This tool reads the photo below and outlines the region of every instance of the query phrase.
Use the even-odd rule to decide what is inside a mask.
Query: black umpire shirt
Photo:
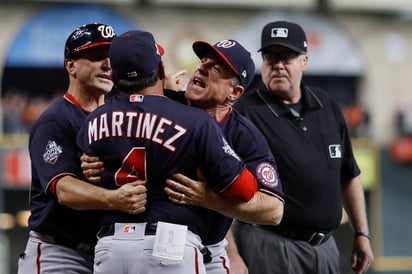
[[[323,90],[302,86],[302,97],[299,105],[292,109],[267,90],[262,81],[256,90],[247,91],[236,103],[235,107],[239,112],[253,121],[267,139],[269,145],[276,160],[285,196],[285,211],[281,224],[316,231],[329,231],[338,227],[342,218],[341,185],[361,173],[354,157],[348,131],[340,108],[334,100]]]

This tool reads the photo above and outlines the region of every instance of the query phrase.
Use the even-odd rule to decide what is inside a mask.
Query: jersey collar
[[[78,101],[73,95],[68,92],[67,91],[63,97],[68,101],[74,105],[78,107],[83,110],[84,110],[80,103]]]
[[[290,109],[276,96],[270,93],[262,81],[257,90],[257,94],[261,99],[269,108],[273,114],[277,117],[290,113]],[[323,108],[323,105],[319,99],[310,88],[301,84],[302,96],[302,114],[309,111],[321,108]]]

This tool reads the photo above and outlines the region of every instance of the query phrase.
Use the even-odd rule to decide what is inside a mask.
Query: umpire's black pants
[[[242,256],[249,269],[249,274],[340,274],[339,259],[339,252],[334,238],[330,237],[325,243],[315,246],[303,241],[290,240],[277,234],[255,226],[239,222],[235,222],[233,226],[233,231],[240,255]]]

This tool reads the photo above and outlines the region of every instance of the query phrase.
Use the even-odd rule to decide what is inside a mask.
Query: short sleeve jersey
[[[59,99],[44,112],[38,119],[30,132],[29,143],[29,150],[31,162],[32,181],[30,191],[30,203],[31,215],[29,218],[29,225],[30,229],[55,237],[76,241],[88,242],[94,243],[97,229],[94,225],[95,211],[78,211],[59,204],[56,197],[50,191],[50,186],[52,182],[60,177],[68,175],[82,179],[82,171],[80,167],[80,151],[76,144],[76,136],[81,124],[88,114],[87,112],[75,104],[67,95]]]
[[[247,167],[254,175],[257,178],[259,191],[269,195],[274,196],[283,202],[283,195],[282,184],[279,178],[275,159],[270,150],[267,141],[253,123],[248,119],[240,114],[233,108],[229,115],[222,121],[219,124],[223,131],[224,135],[228,142],[245,163]],[[232,219],[225,216],[214,211],[210,211],[209,218],[209,229],[208,238],[203,243],[207,245],[216,243],[224,239],[232,223]]]
[[[341,110],[329,94],[322,90],[302,86],[302,109],[300,115],[293,114],[285,104],[267,90],[262,82],[256,90],[250,91],[241,97],[235,105],[236,109],[251,120],[264,135],[276,160],[285,196],[285,210],[282,223],[314,230],[322,230],[327,231],[337,228],[341,220],[342,209],[341,196],[341,184],[360,174],[360,171],[354,157],[351,142]]]
[[[204,213],[206,209],[178,205],[169,201],[164,189],[166,180],[171,174],[179,172],[196,179],[196,169],[200,167],[204,175],[218,193],[224,192],[242,172],[245,166],[226,141],[219,127],[213,119],[204,111],[183,105],[163,96],[122,95],[115,98],[93,112],[86,120],[79,132],[78,143],[82,150],[89,154],[98,156],[105,163],[105,171],[102,177],[102,186],[109,188],[116,188],[135,179],[147,179],[148,199],[147,209],[145,213],[138,216],[125,214],[115,211],[106,213],[102,219],[103,223],[139,221],[146,220],[150,222],[162,221],[188,225],[189,229],[201,236],[206,232]]]

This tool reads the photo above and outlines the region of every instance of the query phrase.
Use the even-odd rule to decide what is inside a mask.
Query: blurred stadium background
[[[369,273],[395,274],[412,273],[412,237],[409,232],[412,228],[412,221],[410,217],[412,186],[412,97],[410,80],[412,69],[412,0],[225,0],[98,0],[92,1],[0,0],[0,78],[2,103],[0,109],[0,274],[16,274],[18,256],[24,249],[27,237],[28,193],[30,182],[30,161],[27,150],[28,132],[40,113],[57,97],[63,94],[67,85],[66,73],[63,68],[63,50],[65,39],[75,27],[95,21],[113,25],[118,33],[134,28],[145,29],[153,33],[166,50],[164,58],[168,74],[184,67],[190,72],[198,61],[191,49],[192,41],[199,39],[216,41],[226,38],[236,38],[250,50],[257,65],[256,77],[259,77],[260,57],[256,51],[260,42],[260,31],[267,22],[282,19],[294,21],[301,24],[307,33],[309,42],[309,67],[305,77],[305,82],[323,87],[333,94],[341,106],[352,134],[356,154],[363,171],[362,177],[367,199],[375,261]],[[351,273],[349,266],[352,234],[350,226],[344,218],[336,236],[342,255],[342,274]]]

